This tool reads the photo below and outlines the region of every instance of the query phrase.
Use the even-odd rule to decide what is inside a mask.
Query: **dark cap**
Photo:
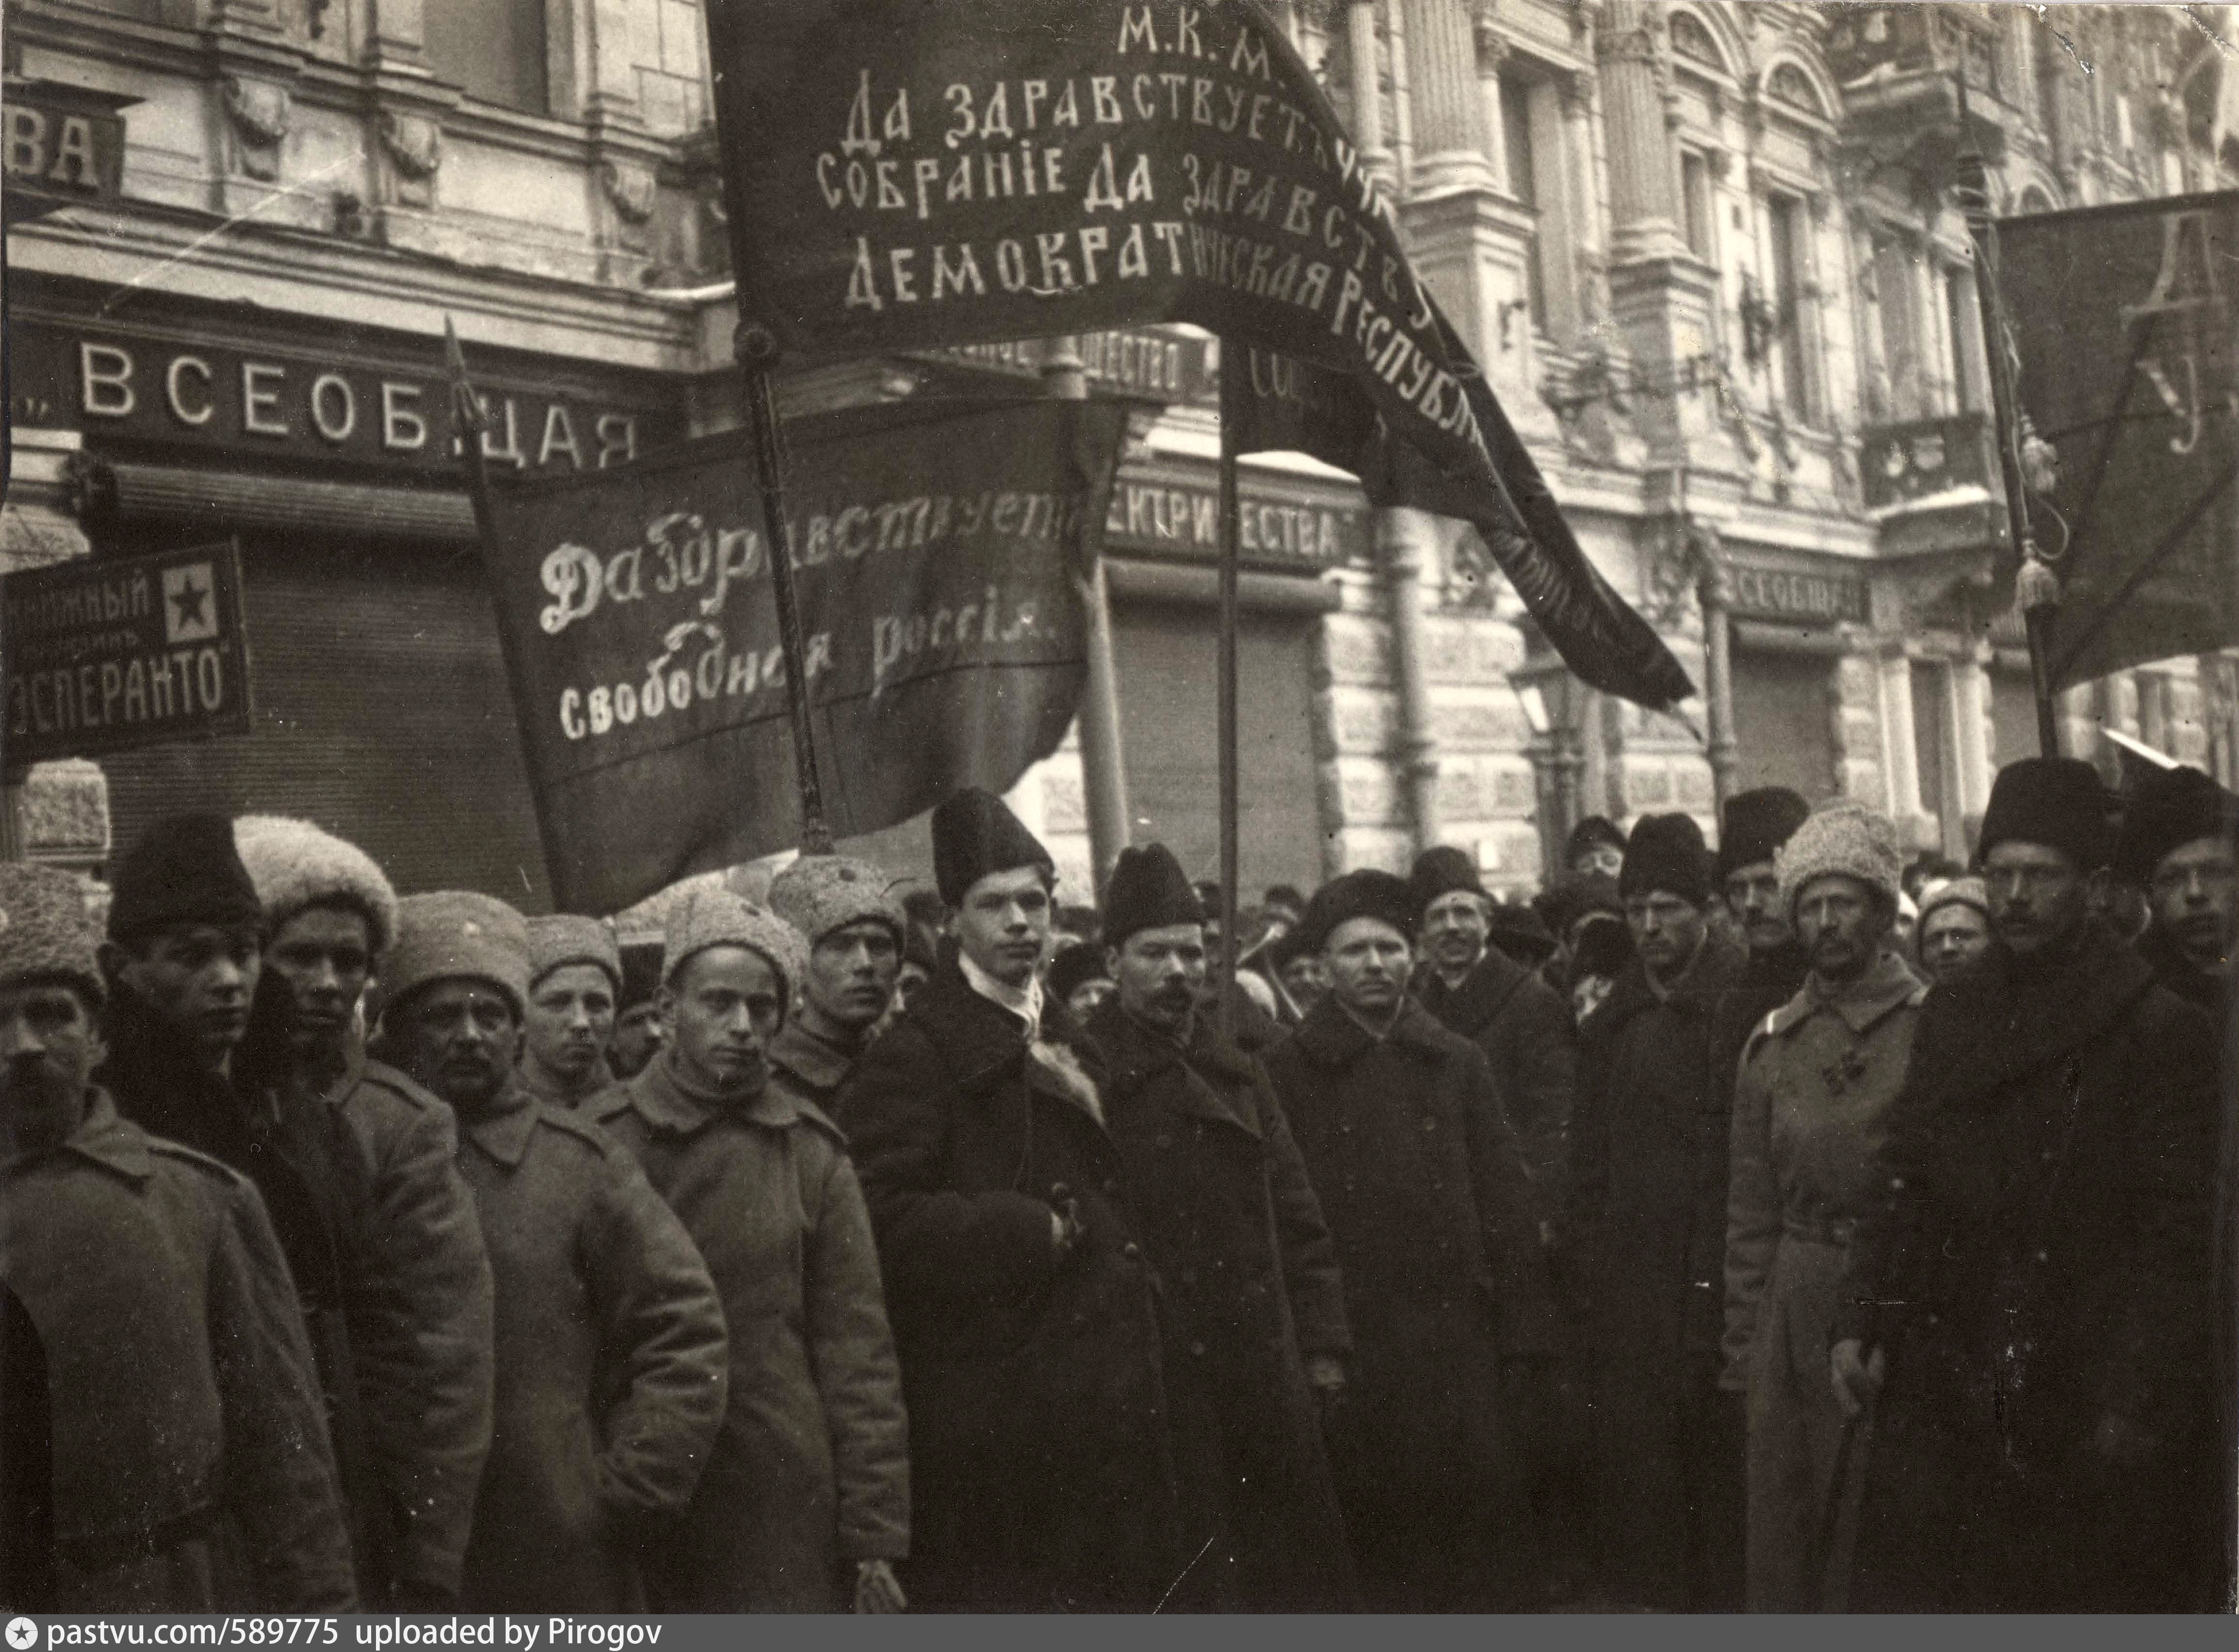
[[[1000,798],[979,787],[968,787],[951,795],[933,810],[931,821],[936,884],[943,901],[952,907],[960,906],[973,885],[993,873],[1033,866],[1053,879],[1055,865],[1046,849]]]
[[[189,924],[261,929],[264,914],[259,895],[237,852],[231,817],[210,811],[174,814],[152,823],[114,870],[107,933],[111,940],[123,942],[169,926]]]
[[[2115,849],[2107,816],[2107,794],[2095,767],[2078,759],[2032,757],[2008,765],[1998,772],[1985,812],[1978,839],[1978,865],[2003,841],[2024,841],[2055,848],[2068,855],[2081,872],[2090,872],[2107,865]]]
[[[1206,923],[1207,915],[1198,893],[1174,855],[1161,843],[1122,849],[1107,887],[1103,921],[1105,943],[1117,951],[1137,931],[1173,925]]]
[[[1620,895],[1626,897],[1654,892],[1666,892],[1700,906],[1710,899],[1710,857],[1700,828],[1691,816],[1678,813],[1643,815],[1635,824],[1618,880]]]
[[[1295,932],[1299,951],[1318,951],[1324,947],[1334,928],[1356,918],[1372,918],[1388,924],[1412,941],[1418,916],[1409,883],[1392,873],[1372,868],[1352,872],[1323,886],[1312,898]]]
[[[2239,839],[2239,799],[2198,768],[2185,766],[2152,772],[2142,779],[2127,804],[2115,859],[2115,869],[2118,876],[2141,886],[2149,885],[2160,861],[2174,849],[2201,839],[2217,839],[2229,845]]]
[[[1715,884],[1722,888],[1726,878],[1739,868],[1770,861],[1812,812],[1802,795],[1787,787],[1766,787],[1739,793],[1728,800],[1724,810],[1713,876]]]
[[[1486,896],[1474,859],[1465,850],[1451,845],[1436,845],[1422,852],[1415,860],[1409,879],[1418,922],[1432,903],[1448,893],[1462,890],[1482,897]]]

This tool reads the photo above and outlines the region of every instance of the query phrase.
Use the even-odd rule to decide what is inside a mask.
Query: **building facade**
[[[1778,783],[1889,809],[1919,847],[1963,853],[1997,764],[2036,746],[2025,648],[1997,571],[2005,535],[1969,245],[1954,192],[1963,152],[1983,156],[1994,209],[2010,214],[2233,187],[2239,176],[2225,8],[1791,4],[1765,0],[1271,0],[1395,198],[1418,264],[1458,322],[1595,562],[1704,680],[1706,629],[1725,633],[1732,714],[1658,717],[1584,689],[1556,667],[1468,528],[1414,512],[1371,510],[1348,477],[1288,455],[1248,461],[1245,479],[1242,753],[1245,892],[1461,843],[1498,887],[1531,888],[1571,818],[1685,808],[1711,824],[1718,790]],[[464,884],[541,905],[541,853],[456,461],[433,439],[448,318],[489,394],[491,458],[529,474],[595,467],[739,418],[703,21],[694,0],[19,0],[9,17],[8,169],[61,199],[7,234],[12,479],[0,533],[4,567],[240,536],[259,707],[250,736],[35,769],[19,795],[32,853],[90,866],[162,808],[192,801],[308,814],[367,844],[408,888]],[[1073,375],[1136,409],[1106,534],[1119,761],[1086,770],[1077,738],[1025,777],[1013,798],[1086,892],[1093,796],[1124,789],[1126,826],[1213,873],[1217,342],[1183,328],[821,368],[784,386],[793,408]],[[2239,782],[2239,661],[2169,660],[2071,691],[2061,702],[2067,749],[2099,757],[2110,726]],[[65,166],[45,116],[76,98],[115,109],[122,141],[103,165]],[[928,860],[920,821],[870,846],[908,866]]]

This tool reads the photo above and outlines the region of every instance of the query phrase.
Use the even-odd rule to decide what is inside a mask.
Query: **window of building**
[[[438,76],[461,86],[469,96],[523,112],[545,113],[549,109],[545,0],[424,0],[424,45],[428,63]]]
[[[1531,84],[1521,76],[1505,72],[1498,77],[1508,192],[1522,206],[1538,214],[1542,198],[1538,179],[1538,164],[1534,147],[1531,114]],[[1543,330],[1547,326],[1547,299],[1540,228],[1536,223],[1526,249],[1528,299],[1532,322]]]
[[[1955,412],[1978,412],[1988,408],[1985,366],[1974,278],[1970,269],[1955,269],[1945,271],[1944,286],[1951,355],[1950,372]]]
[[[1713,213],[1710,168],[1706,157],[1698,151],[1684,150],[1680,158],[1684,236],[1690,251],[1707,262],[1715,262]]]
[[[1772,195],[1767,197],[1771,244],[1772,297],[1777,325],[1776,392],[1786,413],[1800,422],[1811,423],[1816,413],[1808,366],[1810,320],[1805,290],[1808,253],[1804,240],[1809,221],[1803,202],[1791,196]]]

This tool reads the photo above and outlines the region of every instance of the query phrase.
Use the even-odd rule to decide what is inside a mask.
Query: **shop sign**
[[[1844,572],[1809,572],[1735,561],[1731,565],[1731,597],[1729,611],[1734,617],[1829,627],[1840,623],[1868,624],[1870,614],[1869,587],[1864,575]]]
[[[240,461],[337,462],[382,468],[451,469],[458,463],[448,383],[432,343],[425,366],[369,362],[286,342],[245,344],[207,335],[195,339],[34,320],[17,327],[11,340],[11,415],[17,424],[76,428],[95,441],[108,439],[218,450]],[[557,476],[611,468],[684,434],[681,408],[620,404],[575,387],[492,372],[481,391],[485,407],[484,454],[500,470]]]
[[[1217,375],[1210,361],[1206,340],[1145,328],[1109,329],[1085,334],[1074,340],[1087,384],[1115,395],[1170,403],[1209,401],[1217,398]],[[949,346],[928,354],[1020,376],[1040,377],[1051,347],[1050,341],[1029,340]]]
[[[1372,541],[1367,513],[1307,499],[1272,497],[1262,491],[1246,490],[1239,502],[1239,559],[1313,573],[1368,558]],[[1129,479],[1124,475],[1115,483],[1106,525],[1106,546],[1113,550],[1136,549],[1212,559],[1219,550],[1219,496],[1217,489],[1159,480]]]
[[[6,710],[0,758],[11,773],[33,762],[96,755],[250,730],[251,697],[237,544],[229,541],[126,559],[76,559],[5,576],[0,586],[5,616],[0,647],[6,678]]]
[[[37,216],[62,206],[111,202],[121,197],[126,124],[116,109],[139,100],[43,81],[10,81],[4,87],[4,107],[0,107],[0,171],[4,171],[8,216],[14,220]]]

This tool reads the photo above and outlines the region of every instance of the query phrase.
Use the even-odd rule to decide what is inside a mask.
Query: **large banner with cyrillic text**
[[[787,422],[788,508],[812,715],[829,824],[843,838],[907,820],[965,784],[1003,790],[1060,741],[1073,713],[1085,665],[1084,577],[1100,545],[1126,416],[1117,403],[911,403],[803,417]],[[792,846],[800,834],[784,674],[754,467],[742,436],[726,435],[584,478],[493,489],[493,541],[485,548],[558,906],[601,914],[627,906],[682,877]]]
[[[1302,59],[1252,0],[721,0],[708,8],[741,312],[789,351],[827,356],[922,348],[1182,320],[1217,331],[1232,353],[1255,345],[1344,376],[1392,442],[1450,483],[1509,577],[1565,656],[1586,680],[1660,707],[1692,688],[1655,634],[1597,578],[1470,357],[1405,255],[1394,213]]]

